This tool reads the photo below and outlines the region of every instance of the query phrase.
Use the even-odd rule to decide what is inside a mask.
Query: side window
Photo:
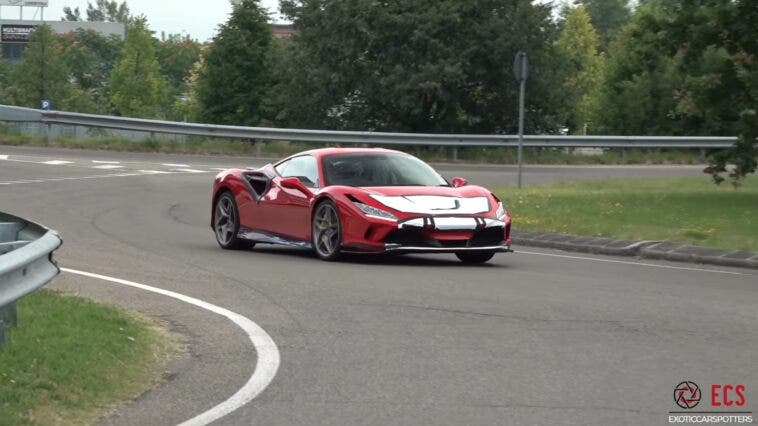
[[[307,155],[303,155],[289,160],[276,166],[277,173],[278,173],[283,177],[297,177],[306,187],[318,187],[318,169],[316,160],[313,156]]]

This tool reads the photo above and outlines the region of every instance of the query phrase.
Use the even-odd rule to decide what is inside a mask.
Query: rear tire
[[[341,256],[341,225],[337,209],[333,202],[329,201],[325,201],[318,204],[312,218],[312,240],[313,250],[320,259],[327,261],[335,261]]]
[[[465,264],[481,264],[486,262],[490,260],[494,256],[495,252],[481,251],[483,252],[459,252],[455,253],[458,258]]]
[[[246,248],[250,248],[255,244],[239,238],[238,237],[240,225],[239,213],[234,196],[231,192],[225,191],[217,199],[214,208],[214,232],[218,243],[221,248],[229,250],[233,250]]]

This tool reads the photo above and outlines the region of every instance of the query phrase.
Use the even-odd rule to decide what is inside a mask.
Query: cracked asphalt
[[[261,160],[0,147],[0,155],[9,155],[9,160],[0,160],[0,210],[40,222],[61,232],[65,243],[56,256],[61,266],[130,280],[196,297],[248,317],[268,332],[279,347],[282,365],[272,383],[258,398],[217,422],[230,425],[397,424],[663,424],[674,408],[673,389],[681,380],[695,381],[704,389],[713,383],[741,383],[747,387],[747,411],[758,408],[758,282],[755,271],[576,254],[522,247],[483,266],[464,267],[451,255],[378,258],[354,257],[340,263],[324,263],[307,253],[265,246],[249,251],[221,251],[209,228],[211,168],[259,164]],[[176,425],[224,401],[246,382],[255,367],[256,354],[241,330],[223,318],[172,299],[63,273],[51,286],[124,306],[164,319],[188,341],[188,350],[169,366],[164,383],[101,421],[105,424]],[[527,167],[527,183],[639,175],[640,168]],[[513,182],[513,168],[441,165],[445,176],[459,175],[489,186]],[[646,169],[650,176],[699,175],[698,167]],[[119,162],[120,171],[92,169],[94,160]],[[157,173],[164,163],[187,165],[185,172]]]

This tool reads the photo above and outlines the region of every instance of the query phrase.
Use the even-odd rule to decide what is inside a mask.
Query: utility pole
[[[517,159],[518,163],[518,188],[522,187],[523,152],[524,121],[525,111],[525,84],[528,77],[529,70],[527,54],[521,51],[516,54],[514,62],[514,73],[517,80],[520,84],[519,109],[519,114],[518,133],[519,139]]]

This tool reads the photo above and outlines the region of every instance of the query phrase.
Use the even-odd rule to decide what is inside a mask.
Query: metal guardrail
[[[152,120],[42,110],[0,105],[0,121],[43,123],[49,125],[63,125],[147,132],[151,134],[169,134],[237,139],[268,140],[345,144],[391,145],[417,145],[463,147],[517,147],[518,135],[467,135],[332,131],[231,126]],[[603,148],[696,148],[702,149],[731,147],[737,141],[737,137],[700,137],[690,136],[682,137],[660,136],[566,136],[535,135],[524,137],[524,147],[580,147]]]
[[[16,301],[44,285],[54,278],[59,272],[57,265],[52,259],[52,253],[61,246],[62,241],[56,232],[14,216],[0,212],[0,348],[3,344],[5,339],[5,326],[17,326],[16,309],[15,305]]]

